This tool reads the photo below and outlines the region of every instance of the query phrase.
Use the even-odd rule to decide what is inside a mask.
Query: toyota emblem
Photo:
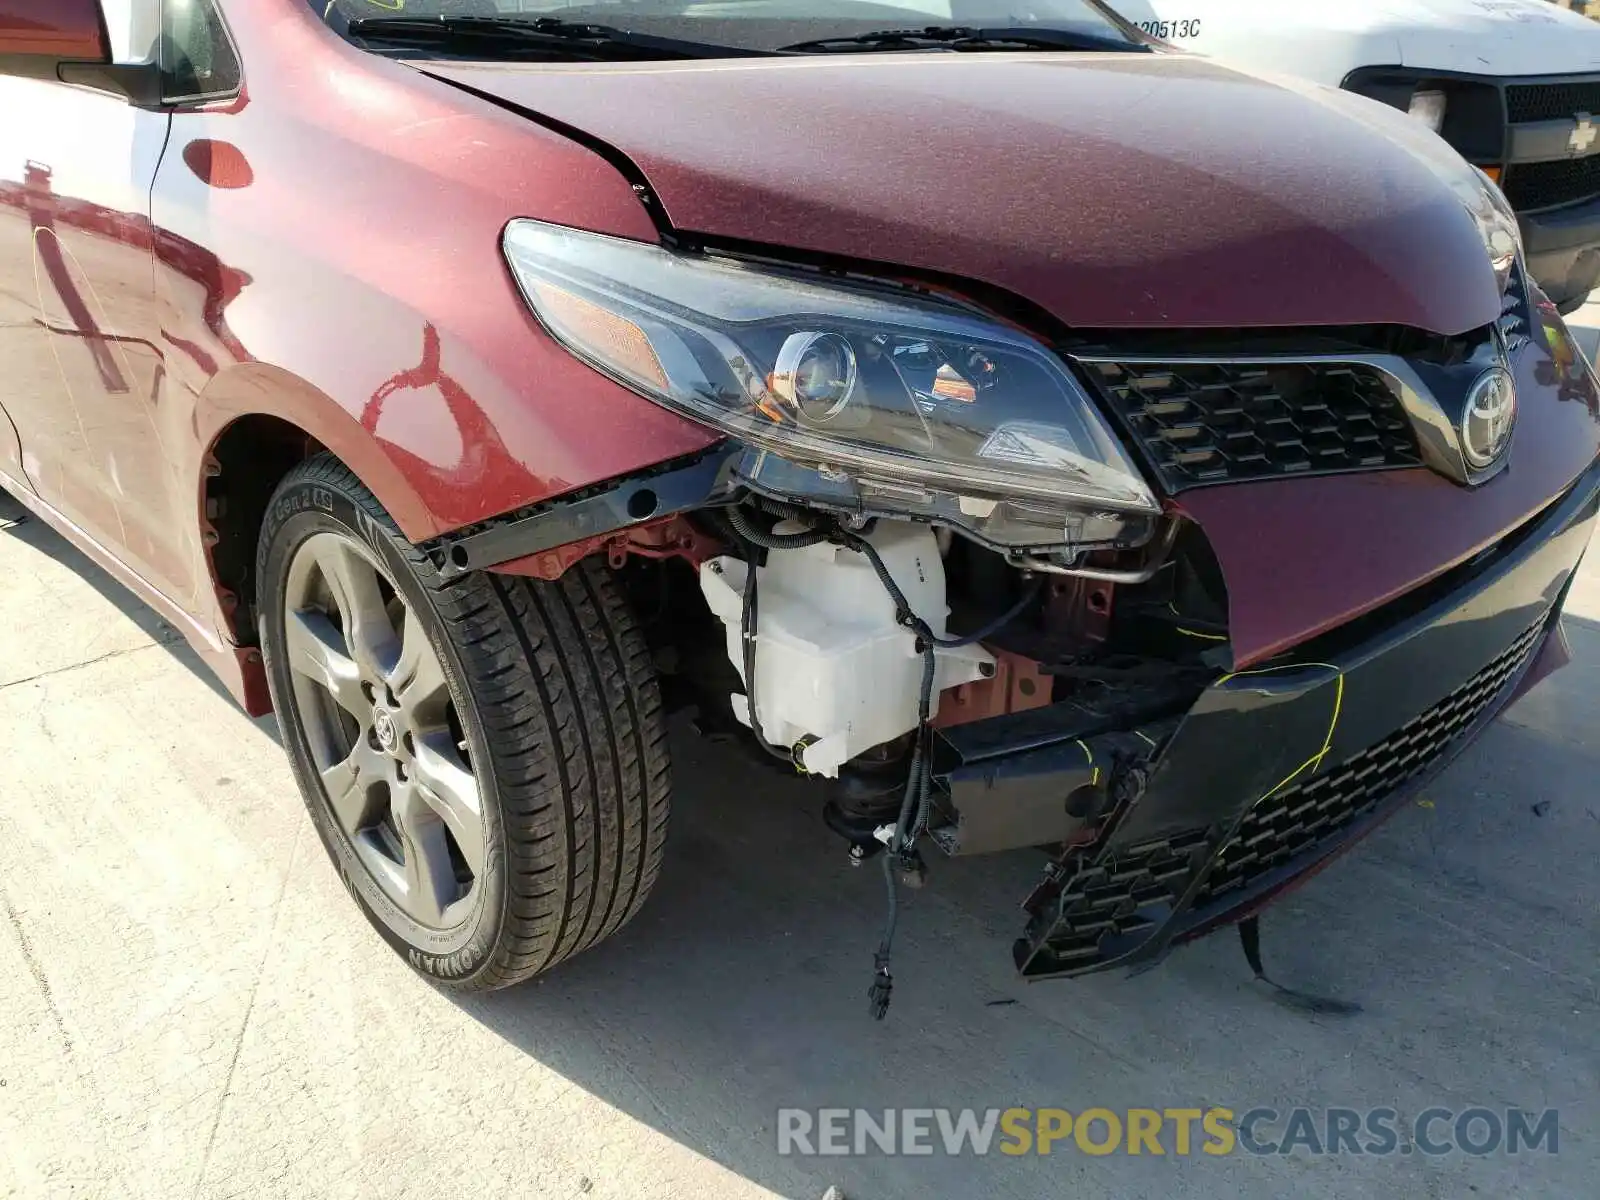
[[[374,710],[374,731],[381,749],[392,754],[397,747],[398,741],[396,728],[392,718],[388,712],[380,708]]]
[[[1481,471],[1495,464],[1505,453],[1510,443],[1516,416],[1517,402],[1515,383],[1509,371],[1497,365],[1484,372],[1473,384],[1467,396],[1460,423],[1460,435],[1463,454],[1472,470]]]

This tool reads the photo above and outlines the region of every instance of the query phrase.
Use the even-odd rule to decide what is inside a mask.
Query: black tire
[[[607,567],[592,560],[581,562],[556,582],[478,572],[445,584],[425,555],[408,542],[374,496],[344,465],[326,453],[306,461],[282,481],[269,506],[259,542],[256,574],[259,628],[270,688],[293,771],[325,847],[369,921],[416,970],[452,990],[481,991],[510,986],[539,974],[615,933],[639,911],[659,875],[669,816],[669,759],[660,696],[646,644]],[[332,532],[357,540],[373,552],[401,601],[420,616],[447,682],[482,796],[485,867],[472,886],[479,900],[457,928],[434,931],[411,920],[377,884],[334,817],[297,707],[285,652],[285,576],[297,548],[315,534]]]

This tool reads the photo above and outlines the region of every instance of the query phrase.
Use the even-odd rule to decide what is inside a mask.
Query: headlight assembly
[[[1502,296],[1507,289],[1511,274],[1521,250],[1520,229],[1514,212],[1498,185],[1478,167],[1469,167],[1470,176],[1464,176],[1456,189],[1477,226]]]
[[[1439,133],[1442,128],[1447,109],[1447,97],[1443,91],[1428,89],[1419,89],[1411,95],[1408,107],[1409,114],[1420,121],[1435,133]]]
[[[519,219],[505,230],[504,251],[530,305],[550,333],[581,359],[653,400],[816,472],[907,492],[946,495],[967,512],[1004,503],[1058,516],[1080,509],[1145,516],[1160,511],[1154,496],[1060,359],[1032,339],[962,305],[924,296],[830,282]],[[1056,542],[1066,522],[1055,519]]]

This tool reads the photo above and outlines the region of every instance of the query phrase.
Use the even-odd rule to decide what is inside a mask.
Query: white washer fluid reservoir
[[[845,761],[916,728],[923,663],[913,634],[896,623],[894,602],[865,555],[842,546],[822,543],[801,549],[767,551],[766,565],[758,570],[758,622],[755,658],[755,700],[763,731],[772,744],[789,748],[811,739],[800,755],[807,771],[833,778]],[[867,536],[912,608],[937,636],[945,636],[948,613],[944,568],[934,533],[928,526],[879,520]],[[747,566],[742,560],[719,556],[700,566],[700,584],[712,612],[725,623],[729,658],[744,677],[740,628]],[[995,659],[979,645],[937,650],[932,716],[942,690],[992,675]],[[733,696],[735,715],[750,725],[746,696]]]

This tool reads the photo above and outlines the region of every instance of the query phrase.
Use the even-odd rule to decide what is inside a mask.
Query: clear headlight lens
[[[1408,110],[1411,116],[1423,122],[1428,128],[1437,134],[1442,129],[1447,107],[1447,98],[1444,92],[1436,90],[1419,90],[1413,93]]]
[[[1511,274],[1521,250],[1520,229],[1514,212],[1499,186],[1477,167],[1469,167],[1470,174],[1462,176],[1455,189],[1477,226],[1501,293],[1506,291]]]
[[[504,252],[532,308],[553,336],[589,364],[659,402],[810,468],[976,496],[1155,513],[1160,506],[1078,385],[1054,354],[1027,337],[954,302],[835,284],[527,220],[516,220],[507,227]]]

